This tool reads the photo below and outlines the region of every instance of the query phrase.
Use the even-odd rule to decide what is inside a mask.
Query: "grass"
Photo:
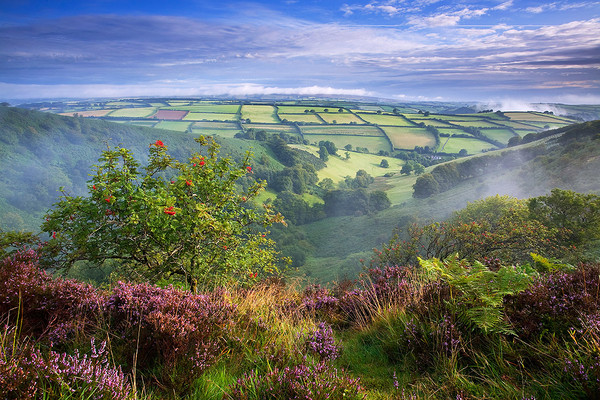
[[[440,148],[440,152],[449,153],[458,153],[461,149],[465,149],[471,155],[479,153],[484,150],[493,149],[497,148],[493,145],[475,138],[458,138],[452,137],[450,138],[441,138],[441,145],[444,148]]]
[[[483,120],[471,120],[467,121],[455,120],[450,120],[447,122],[457,125],[465,127],[486,128],[497,128],[501,127],[501,122],[495,123],[489,121]]]
[[[308,134],[304,133],[304,138],[312,144],[322,141],[330,141],[334,143],[338,149],[343,149],[348,144],[352,144],[354,148],[362,147],[363,148],[367,148],[372,153],[377,153],[381,150],[389,152],[392,150],[386,138],[382,136],[378,137],[370,136],[366,136],[328,135]]]
[[[487,129],[482,131],[483,134],[488,137],[501,142],[507,144],[510,138],[514,136],[514,134],[511,130],[505,129]]]
[[[264,130],[270,133],[280,133],[282,132],[292,134],[298,134],[297,130],[292,126],[280,124],[256,124],[253,123],[249,124],[243,124],[245,129],[249,129]]]
[[[323,123],[319,117],[313,114],[285,114],[279,113],[279,117],[283,120],[285,119],[292,122],[313,123],[317,124],[321,124]]]
[[[317,127],[311,126],[301,126],[300,128],[304,135],[340,135],[373,136],[375,137],[384,135],[377,127],[369,126],[339,125],[326,125]]]
[[[212,122],[196,122],[192,124],[192,128],[198,128],[215,129],[238,130],[239,130],[239,128],[238,124],[229,122],[214,122],[210,121]]]
[[[165,107],[165,109],[182,110],[189,111],[195,113],[206,113],[229,114],[236,114],[239,110],[241,106],[234,104],[199,104],[195,103],[191,105],[183,105],[177,106]]]
[[[313,110],[318,113],[324,113],[326,108],[331,114],[337,114],[338,107],[328,107],[308,105],[294,106],[286,106],[278,105],[278,113],[289,114],[305,114],[304,111],[307,110]]]
[[[157,109],[154,107],[142,107],[138,108],[124,108],[115,110],[105,116],[111,117],[128,118],[140,118],[149,117],[155,113]]]
[[[381,125],[404,126],[410,127],[416,125],[401,116],[398,116],[386,114],[366,113],[358,113],[357,115],[364,120],[371,123]]]
[[[110,113],[114,111],[113,109],[106,109],[102,110],[91,110],[79,111],[71,112],[59,113],[59,115],[71,116],[75,116],[77,115],[83,117],[103,117]]]
[[[395,149],[403,149],[412,150],[416,146],[431,146],[429,147],[435,146],[435,137],[424,128],[409,128],[385,126],[381,127],[385,132],[391,141]]]
[[[348,124],[353,123],[360,124],[364,124],[364,122],[354,114],[346,113],[339,113],[319,113],[319,116],[328,123],[333,124],[335,123],[340,124]]]
[[[242,119],[249,119],[255,123],[278,123],[280,122],[276,115],[276,110],[273,106],[269,105],[242,105]]]
[[[241,131],[238,129],[220,129],[200,128],[196,128],[192,127],[192,133],[197,134],[212,136],[217,136],[229,138],[234,138],[236,134]]]
[[[338,150],[339,157],[331,156],[326,163],[327,167],[318,171],[319,179],[330,178],[335,182],[339,182],[347,176],[355,177],[356,171],[362,169],[374,177],[380,177],[390,172],[396,172],[400,170],[404,162],[396,158],[379,156],[377,155],[353,152],[349,152],[351,158],[346,160],[344,155],[345,150]],[[316,146],[309,146],[293,145],[293,147],[308,151],[314,154],[318,154]],[[387,159],[389,164],[389,168],[383,168],[379,166],[382,159]]]
[[[552,122],[556,123],[557,122],[566,122],[572,120],[564,119],[559,117],[555,117],[551,115],[529,112],[507,112],[503,114],[512,120],[521,121],[530,121],[550,123]]]
[[[238,120],[238,116],[235,114],[213,113],[203,112],[202,113],[196,112],[189,112],[184,118],[184,120],[205,121],[234,121]]]

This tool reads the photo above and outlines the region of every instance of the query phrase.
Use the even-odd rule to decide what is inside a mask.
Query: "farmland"
[[[304,142],[317,143],[322,140],[332,141],[340,148],[350,144],[355,148],[376,153],[381,151],[390,152],[413,151],[416,147],[427,148],[431,151],[442,151],[447,154],[454,154],[464,148],[472,155],[494,147],[481,138],[474,136],[470,139],[453,137],[449,142],[446,135],[437,142],[433,131],[426,131],[425,126],[435,127],[443,135],[472,134],[474,128],[490,139],[506,145],[509,139],[516,134],[522,137],[528,134],[565,126],[575,121],[567,117],[554,115],[548,112],[501,112],[463,113],[457,114],[420,110],[413,104],[398,105],[365,103],[348,101],[325,101],[309,100],[273,102],[258,102],[230,100],[166,99],[131,99],[115,100],[71,101],[38,107],[42,111],[110,120],[135,125],[228,137],[249,129],[262,130],[270,134],[303,135]],[[442,110],[444,105],[437,105],[430,110]],[[445,148],[435,148],[445,143]]]

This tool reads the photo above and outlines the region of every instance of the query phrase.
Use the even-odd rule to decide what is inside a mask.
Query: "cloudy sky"
[[[600,1],[559,0],[552,2],[521,0],[476,1],[422,0],[277,0],[239,1],[217,0],[137,1],[115,0],[0,0],[0,99],[71,97],[240,95],[251,94],[297,94],[366,95],[401,100],[480,101],[520,100],[537,102],[600,103]]]

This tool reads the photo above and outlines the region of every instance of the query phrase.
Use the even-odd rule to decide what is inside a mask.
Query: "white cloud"
[[[494,10],[506,10],[513,6],[513,0],[509,0],[509,1],[504,2],[495,7],[491,8]]]

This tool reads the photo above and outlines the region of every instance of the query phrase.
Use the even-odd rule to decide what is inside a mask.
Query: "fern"
[[[504,319],[503,300],[505,296],[515,294],[526,289],[537,272],[527,265],[523,266],[503,266],[497,271],[492,271],[478,261],[470,263],[466,260],[461,260],[457,253],[443,261],[436,258],[426,260],[418,259],[427,279],[434,279],[438,278],[450,285],[451,293],[451,303],[458,313],[470,323],[487,333],[495,333],[514,334],[508,322]]]

